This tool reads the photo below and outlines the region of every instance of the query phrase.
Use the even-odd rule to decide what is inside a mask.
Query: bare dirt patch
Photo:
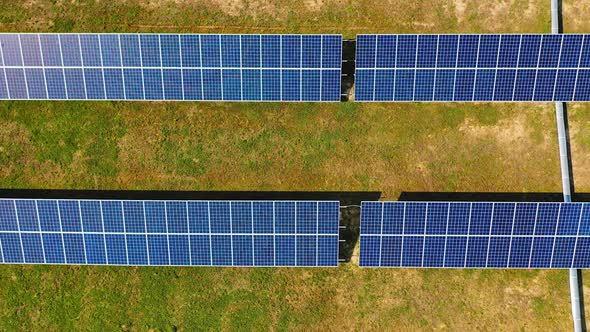
[[[241,14],[239,13],[242,13],[246,7],[245,1],[241,0],[213,0],[213,3],[217,6],[225,13],[228,15],[233,16],[237,16]]]
[[[207,0],[203,1],[185,0],[155,0],[142,3],[147,8],[156,9],[165,5],[170,7],[190,5],[197,9],[201,8],[205,8],[219,11],[224,14],[231,17],[238,17],[243,15],[252,17],[267,16],[271,16],[276,18],[277,10],[276,1],[252,0]],[[307,0],[311,2],[323,2],[323,0]]]
[[[30,142],[30,134],[24,126],[12,121],[8,121],[0,125],[0,176],[7,177],[16,171],[22,161],[26,161],[30,156],[30,152],[29,148]]]
[[[18,123],[13,121],[9,121],[3,123],[0,127],[0,152],[7,151],[10,146],[21,145],[25,145],[30,143],[30,134],[26,128]]]
[[[590,20],[587,19],[590,13],[590,3],[586,1],[567,0],[562,2],[562,15],[564,18],[563,22],[564,26],[564,32],[580,32],[584,33],[590,31]]]
[[[120,139],[118,144],[119,150],[120,172],[118,178],[118,182],[124,186],[129,185],[134,182],[139,178],[145,180],[154,174],[145,174],[151,169],[153,173],[158,171],[145,166],[156,165],[157,157],[157,141],[160,135],[160,129],[156,124],[151,124],[143,118],[139,116],[134,116],[129,112],[130,124],[128,129],[124,136]]]
[[[464,17],[468,2],[465,0],[455,0],[455,12],[457,17],[459,21],[462,21],[466,18]]]
[[[471,24],[475,24],[478,30],[485,31],[507,32],[512,31],[534,31],[538,25],[539,17],[542,16],[544,10],[549,9],[547,5],[538,0],[519,1],[515,0],[485,1],[478,1],[454,0],[454,11],[461,31],[463,26],[474,30]],[[511,24],[508,27],[505,22],[509,21],[514,22],[515,15],[520,23]],[[467,32],[473,32],[475,31],[464,30]]]
[[[306,9],[312,11],[320,11],[324,5],[324,0],[304,0],[304,4]]]
[[[527,147],[527,140],[531,137],[527,127],[525,116],[520,115],[513,119],[502,119],[499,124],[490,126],[480,125],[470,119],[466,119],[464,123],[460,126],[459,130],[469,135],[476,137],[490,137],[503,146],[510,149],[522,149]]]
[[[50,160],[38,161],[32,158],[33,159],[28,160],[28,164],[25,167],[32,187],[57,187],[71,178],[76,178],[72,174],[84,174],[84,172],[69,172],[73,171],[66,167],[65,169],[55,162]]]

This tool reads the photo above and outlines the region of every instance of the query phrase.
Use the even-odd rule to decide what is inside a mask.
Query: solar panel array
[[[503,203],[481,202],[476,203],[440,202],[363,202],[361,209],[360,261],[362,267],[423,267],[456,268],[590,268],[590,205],[579,203]]]
[[[161,34],[0,34],[0,99],[117,100],[197,100],[220,101],[340,101],[342,36],[338,35],[267,35]]]
[[[339,202],[293,201],[148,201],[104,200],[37,200],[1,199],[0,204],[0,263],[124,265],[285,266],[338,266]]]
[[[590,35],[558,34],[547,35],[537,34],[514,34],[492,35],[465,34],[461,35],[359,35],[357,39],[355,101],[590,101]]]

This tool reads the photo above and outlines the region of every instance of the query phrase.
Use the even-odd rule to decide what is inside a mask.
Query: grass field
[[[395,200],[403,191],[530,192],[559,192],[562,188],[553,104],[395,104],[178,103],[148,102],[0,102],[0,188],[220,190],[380,191],[382,198]],[[368,270],[349,262],[336,269],[131,268],[94,267],[0,266],[0,330],[243,330],[570,330],[571,325],[567,271],[413,270]],[[438,1],[306,0],[302,2],[246,0],[166,1],[0,1],[0,31],[117,32],[160,32],[341,33],[351,39],[358,33],[389,32],[548,32],[550,28],[550,1]],[[569,108],[576,191],[590,192],[590,106],[574,103]],[[590,3],[567,0],[563,6],[565,32],[589,32]]]

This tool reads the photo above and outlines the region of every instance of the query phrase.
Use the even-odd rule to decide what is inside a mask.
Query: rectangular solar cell
[[[490,35],[464,34],[460,35],[361,35],[357,36],[355,86],[355,100],[361,102],[384,101],[584,101],[590,101],[590,35],[574,34],[498,34]]]
[[[0,33],[0,99],[115,100],[179,100],[236,101],[340,101],[342,50],[342,37],[338,35],[224,35],[202,34],[20,34]]]
[[[167,265],[190,266],[338,266],[339,202],[327,201],[138,201],[112,200],[54,200],[0,199],[0,263],[11,264],[77,264],[100,265]]]
[[[363,202],[361,208],[360,253],[360,267],[471,268],[590,268],[590,203],[531,203],[481,202]]]

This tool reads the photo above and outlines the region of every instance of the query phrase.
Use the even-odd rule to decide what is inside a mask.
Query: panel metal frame
[[[423,201],[366,201],[361,203],[360,248],[360,254],[359,265],[364,268],[425,268],[448,269],[460,268],[495,269],[553,269],[588,268],[575,265],[578,243],[580,238],[585,238],[590,244],[590,234],[581,236],[582,217],[590,214],[590,203],[536,202],[499,202]],[[445,232],[440,234],[427,233],[429,204],[447,204]],[[466,232],[459,234],[449,233],[449,229],[452,204],[469,204],[469,214]],[[516,216],[518,204],[526,204],[535,206],[535,219],[531,227],[532,234],[515,234]],[[569,207],[581,204],[575,234],[568,235],[558,234],[562,208],[567,203]],[[508,204],[514,209],[511,222],[510,234],[493,234],[494,224],[494,210],[496,206]],[[426,238],[444,238],[443,261],[441,266],[425,266]],[[409,204],[417,204],[425,206],[424,229],[420,234],[406,230],[407,212],[406,208]],[[393,206],[403,206],[402,225],[398,225],[401,233],[385,234],[383,228],[385,224],[385,209],[386,204]],[[528,266],[510,266],[510,260],[514,239],[531,239],[528,257]],[[487,238],[487,246],[484,266],[468,266],[469,242],[478,238]],[[484,204],[492,206],[491,217],[487,233],[472,229],[472,220],[477,217],[472,214],[474,204]],[[404,265],[404,240],[412,238],[422,239],[421,261],[420,266],[412,265]],[[465,239],[464,256],[462,266],[450,266],[446,264],[447,246],[449,239]],[[545,266],[536,266],[532,261],[535,241],[546,238],[553,240],[551,251],[551,257]],[[557,242],[559,238],[568,239],[575,239],[569,266],[555,266],[554,256],[557,249]],[[543,218],[539,216],[539,207],[551,204],[559,206],[556,218],[555,229],[552,234],[540,234],[544,229],[537,229],[537,226],[543,227]],[[509,239],[506,266],[491,266],[490,258],[495,259],[502,256],[490,255],[490,247],[493,239]],[[387,253],[382,247],[384,238],[397,239],[402,243],[399,249],[399,265],[383,265],[383,255]],[[381,228],[377,235],[374,230],[367,231],[367,221],[363,222],[364,218],[369,218],[366,213],[363,217],[363,212],[368,210],[370,205],[381,208],[380,219],[377,223]],[[371,265],[363,264],[363,256],[377,253],[375,247],[370,253],[365,251],[370,244],[370,238],[378,239],[379,245],[379,264]]]
[[[338,201],[296,201],[292,200],[278,201],[224,200],[207,201],[203,200],[129,200],[107,199],[37,199],[3,198],[0,201],[11,202],[16,217],[17,230],[0,230],[0,234],[9,234],[18,235],[19,239],[22,262],[6,262],[4,257],[6,249],[0,240],[0,264],[84,265],[119,266],[214,266],[223,267],[337,267],[339,252],[339,227],[340,205]],[[254,203],[273,203],[273,231],[267,233],[254,231]],[[207,203],[208,224],[209,232],[191,232],[190,227],[189,203]],[[251,232],[235,232],[232,222],[231,205],[250,203]],[[100,206],[100,219],[102,231],[85,231],[82,213],[81,202],[97,202]],[[187,232],[170,232],[168,218],[168,210],[169,203],[185,203]],[[315,232],[298,232],[297,225],[297,206],[312,203],[316,205],[315,218]],[[105,219],[103,207],[103,202],[112,202],[121,204],[122,231],[105,231]],[[251,236],[252,256],[252,265],[234,264],[235,253],[234,248],[234,239],[238,236]],[[17,201],[31,201],[35,203],[37,230],[22,230],[17,207]],[[215,232],[212,228],[212,220],[211,203],[229,204],[229,232]],[[189,264],[173,264],[171,259],[170,240],[171,236],[186,236],[188,243]],[[50,231],[41,229],[41,220],[39,212],[39,205],[40,201],[55,202],[58,220],[53,221],[59,224],[59,230]],[[141,203],[143,215],[143,232],[130,231],[126,226],[124,203]],[[294,223],[286,226],[293,227],[293,232],[277,232],[275,208],[277,204],[294,204]],[[168,247],[168,264],[151,264],[149,236],[165,237]],[[191,241],[191,236],[205,236],[209,238],[209,264],[195,264],[192,258]],[[256,264],[257,257],[255,253],[256,248],[255,244],[256,236],[267,236],[273,238],[273,264]],[[165,220],[165,232],[148,231],[149,214],[146,209],[146,203],[163,203]],[[214,264],[214,254],[212,238],[216,236],[223,236],[229,238],[231,249],[231,264]],[[103,237],[106,263],[94,263],[88,262],[88,248],[84,242],[86,237],[94,235]],[[109,235],[123,237],[125,244],[126,263],[108,263],[109,255],[107,251],[107,239]],[[43,242],[43,236],[52,234],[61,237],[64,263],[47,262],[46,256],[48,251]],[[29,234],[39,235],[41,248],[43,255],[43,262],[26,262],[23,236]],[[335,233],[320,233],[320,204],[336,204],[338,210],[336,220],[332,220],[336,225],[329,226],[335,228]],[[294,244],[294,264],[277,264],[277,237],[291,237]],[[304,237],[310,237],[315,238],[315,264],[303,265],[298,260],[297,243]],[[75,236],[81,236],[84,255],[84,262],[67,262],[66,243],[63,236]],[[147,264],[136,264],[131,262],[129,258],[131,251],[128,242],[129,236],[144,237],[147,260]],[[77,231],[63,229],[68,226],[67,221],[63,220],[64,212],[60,210],[60,202],[77,204],[78,214],[77,218],[81,228]],[[332,265],[320,264],[320,240],[330,239],[335,242],[335,258]]]
[[[144,34],[130,33],[0,33],[0,37],[4,35],[11,35],[18,36],[19,40],[21,35],[54,35],[58,37],[62,66],[47,66],[43,63],[37,66],[25,66],[24,61],[21,66],[6,65],[5,61],[0,62],[0,73],[6,82],[7,98],[0,98],[0,100],[46,100],[95,101],[191,101],[214,102],[340,102],[341,92],[342,35],[335,34],[200,34],[148,33]],[[143,57],[141,43],[141,36],[157,36],[159,41],[160,53],[162,36],[179,36],[180,40],[183,35],[199,36],[199,67],[182,66],[182,41],[179,40],[180,58],[180,67],[163,66],[163,58],[160,54],[160,66],[148,66],[143,64]],[[26,69],[49,69],[62,69],[66,91],[65,98],[50,98],[47,91],[45,98],[30,98],[28,85],[26,88],[27,96],[13,98],[10,94],[7,75],[4,69],[23,69],[25,85],[27,81]],[[87,35],[97,36],[100,46],[101,40],[100,36],[107,35],[118,36],[119,42],[118,44],[121,66],[104,66],[103,51],[99,49],[101,66],[85,66],[83,56],[80,36]],[[302,53],[303,53],[303,36],[319,37],[322,50],[324,37],[339,37],[338,50],[339,67],[323,67],[324,59],[324,54],[320,51],[319,67],[315,68],[304,67]],[[102,70],[104,89],[104,98],[69,98],[68,93],[67,79],[65,75],[65,69],[80,70],[83,76],[84,94],[87,97],[85,74],[84,69],[98,69]],[[243,74],[245,70],[259,70],[260,99],[252,99],[244,98],[244,87],[241,83],[240,99],[224,99],[224,90],[223,79],[224,71],[240,71],[240,81],[243,82]],[[185,85],[181,85],[183,98],[166,98],[164,70],[179,70],[182,83],[183,83],[185,70],[196,70],[200,71],[201,99],[187,99],[185,95]],[[242,36],[260,36],[260,67],[242,67],[243,57],[241,53],[243,42]],[[279,67],[264,67],[262,63],[262,36],[274,36],[279,37]],[[78,36],[78,45],[80,49],[81,65],[77,66],[65,66],[63,62],[63,54],[61,37],[69,35]],[[223,62],[221,38],[228,36],[240,37],[239,50],[240,64],[236,66],[223,66]],[[298,67],[283,67],[284,58],[282,50],[284,37],[295,36],[299,38],[300,62]],[[203,66],[203,54],[202,42],[203,36],[219,36],[219,66]],[[123,47],[120,38],[129,35],[137,36],[139,44],[139,66],[125,66],[123,62]],[[263,99],[263,71],[278,71],[280,76],[280,95],[278,99]],[[106,81],[104,76],[105,70],[121,70],[123,85],[123,98],[107,98]],[[143,90],[143,98],[130,98],[125,85],[125,69],[141,71]],[[283,89],[283,77],[288,69],[299,70],[299,100],[292,100],[286,99]],[[319,100],[304,99],[303,78],[304,71],[319,71]],[[221,92],[221,98],[205,99],[204,78],[203,71],[219,71]],[[144,74],[146,70],[152,70],[159,71],[162,82],[161,98],[151,99],[146,97],[146,80]],[[322,99],[322,85],[323,73],[337,72],[337,94],[333,99]],[[48,87],[44,70],[43,70],[46,91]],[[4,58],[1,45],[0,48],[0,60]],[[40,57],[43,61],[43,53]],[[21,56],[23,55],[21,46]]]
[[[357,34],[357,43],[356,56],[357,66],[355,70],[355,81],[356,91],[358,91],[358,77],[364,75],[371,75],[373,82],[373,99],[358,99],[358,94],[355,93],[355,101],[362,102],[430,102],[500,102],[530,102],[535,103],[561,101],[585,102],[590,100],[575,100],[578,85],[578,78],[580,71],[585,70],[590,76],[590,66],[582,66],[582,56],[584,49],[590,42],[590,34],[575,33],[558,35],[561,39],[556,66],[552,67],[539,66],[545,37],[556,38],[554,34],[530,33],[483,34],[456,33],[456,34]],[[396,65],[392,67],[378,67],[378,36],[396,36],[396,52],[393,57],[397,58],[397,42],[400,36],[417,36],[416,53],[418,53],[419,45],[419,36],[437,36],[437,43],[435,57],[438,62],[439,58],[439,42],[441,36],[457,36],[457,48],[455,58],[455,66],[449,67],[439,67],[436,61],[434,67],[421,67],[417,66],[418,54],[415,58],[415,65],[410,67],[400,67]],[[515,93],[519,71],[530,70],[535,71],[535,86],[539,71],[556,71],[553,80],[553,91],[551,100],[543,100],[535,99],[536,86],[533,87],[530,100],[520,100],[515,98]],[[395,94],[395,82],[393,87],[392,98],[378,99],[375,89],[377,85],[377,73],[387,71],[399,71],[408,70],[414,72],[413,94],[411,99],[396,99]],[[523,36],[541,36],[541,42],[537,56],[537,65],[532,67],[523,67],[519,66],[520,49]],[[474,67],[462,67],[458,65],[460,42],[460,36],[478,36],[478,49]],[[520,36],[518,50],[516,67],[505,67],[499,66],[502,36]],[[560,67],[564,40],[566,36],[581,36],[582,40],[578,57],[578,67]],[[496,66],[492,67],[479,66],[480,56],[479,52],[480,48],[481,36],[499,36],[496,59]],[[432,100],[416,100],[416,76],[420,70],[429,70],[434,72],[432,92]],[[571,99],[555,100],[560,71],[564,70],[576,71],[575,79]],[[504,70],[514,71],[512,98],[509,100],[495,99],[498,73]],[[473,89],[470,100],[456,99],[458,90],[456,89],[457,73],[463,70],[474,70]],[[437,75],[446,71],[453,71],[454,75],[451,99],[446,100],[435,99]],[[491,99],[476,99],[477,75],[483,71],[493,71],[494,76]],[[364,37],[375,37],[375,45],[372,49],[375,57],[374,67],[359,65],[359,40]],[[397,74],[393,79],[397,79]]]

